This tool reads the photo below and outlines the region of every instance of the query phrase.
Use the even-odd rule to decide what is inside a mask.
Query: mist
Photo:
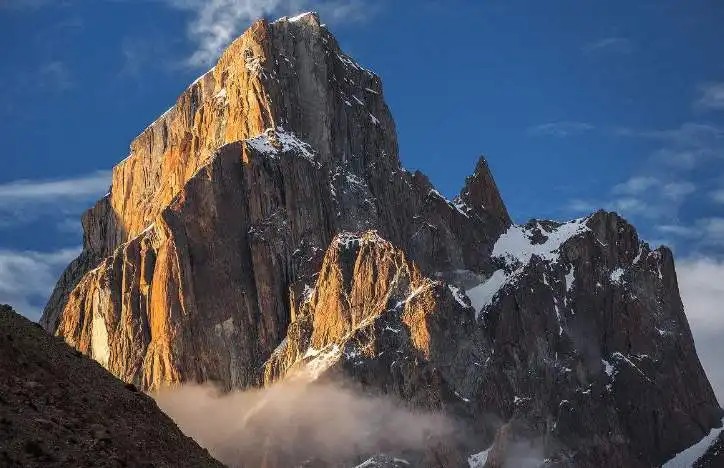
[[[678,282],[682,299],[695,342],[698,355],[721,405],[724,401],[724,368],[721,364],[721,359],[724,354],[724,290],[724,260],[711,258],[685,259],[677,263]]]
[[[221,462],[233,467],[292,466],[310,460],[331,463],[361,461],[376,453],[401,455],[409,451],[422,451],[434,441],[450,437],[453,432],[453,423],[442,414],[413,411],[391,397],[371,396],[335,383],[310,383],[288,381],[275,384],[269,388],[223,393],[209,385],[187,385],[161,391],[154,396],[160,408],[175,420],[184,433],[193,438]]]

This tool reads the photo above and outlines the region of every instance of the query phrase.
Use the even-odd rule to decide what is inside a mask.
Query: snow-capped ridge
[[[558,260],[561,245],[573,237],[590,230],[586,224],[589,218],[580,218],[557,225],[546,225],[537,221],[531,226],[511,225],[507,232],[501,235],[495,245],[492,253],[493,257],[501,257],[510,262],[515,262],[524,265],[529,263],[533,255],[537,256],[545,260],[554,262]]]
[[[512,283],[530,261],[534,255],[548,262],[555,263],[559,260],[560,248],[568,240],[578,235],[590,230],[586,224],[589,218],[582,218],[559,224],[555,223],[539,222],[523,226],[519,225],[512,225],[495,243],[492,255],[501,259],[504,263],[504,267],[495,271],[486,280],[475,286],[466,290],[466,294],[470,300],[478,318],[483,311],[493,303],[497,294],[508,284]],[[574,282],[574,271],[572,265],[566,277],[566,287],[569,292]]]

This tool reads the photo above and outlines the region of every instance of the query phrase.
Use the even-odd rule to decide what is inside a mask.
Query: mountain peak
[[[274,21],[274,23],[281,22],[288,22],[292,23],[297,22],[302,22],[316,27],[320,27],[321,25],[320,19],[318,13],[315,11],[309,11],[307,12],[301,13],[290,17],[284,16]]]
[[[272,22],[257,21],[225,50],[214,68],[190,85],[173,106],[131,143],[131,155],[114,168],[111,192],[84,215],[85,247],[59,280],[44,313],[42,324],[122,379],[147,390],[184,382],[216,382],[226,390],[270,385],[300,369],[318,379],[344,377],[371,392],[388,393],[410,405],[443,412],[460,420],[466,434],[453,443],[432,444],[424,453],[408,454],[413,465],[457,466],[469,459],[503,464],[521,441],[533,445],[541,461],[586,466],[650,466],[660,464],[719,424],[722,413],[697,358],[676,286],[676,273],[668,251],[651,251],[624,219],[605,212],[566,223],[535,220],[524,226],[513,225],[485,158],[480,158],[457,199],[447,201],[422,173],[409,173],[399,163],[395,126],[383,96],[381,80],[341,51],[334,37],[311,13]],[[364,446],[357,460],[376,455]],[[336,466],[351,460],[327,460]]]

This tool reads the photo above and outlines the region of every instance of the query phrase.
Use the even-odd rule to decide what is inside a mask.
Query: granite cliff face
[[[121,379],[149,390],[180,382],[213,382],[227,389],[263,386],[285,378],[346,379],[369,391],[395,395],[415,407],[438,410],[454,416],[463,427],[455,440],[436,443],[425,453],[405,455],[418,466],[519,466],[521,456],[547,466],[652,466],[664,462],[721,424],[722,412],[698,360],[679,294],[672,255],[666,247],[651,251],[626,221],[613,213],[600,212],[564,224],[541,220],[514,226],[483,158],[455,200],[444,199],[423,174],[404,171],[399,162],[394,124],[383,98],[380,79],[341,52],[336,41],[313,13],[273,22],[258,21],[226,50],[215,67],[192,84],[171,108],[132,142],[130,156],[114,168],[111,192],[84,215],[84,251],[62,276],[40,320],[44,327],[95,359]]]

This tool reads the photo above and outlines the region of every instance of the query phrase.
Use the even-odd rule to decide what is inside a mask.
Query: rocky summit
[[[400,164],[394,123],[384,99],[381,79],[346,55],[315,13],[270,22],[257,21],[225,50],[215,67],[191,84],[173,106],[132,141],[129,156],[114,168],[111,191],[83,216],[84,250],[62,275],[43,314],[41,325],[128,383],[148,391],[179,383],[211,382],[227,390],[264,387],[292,377],[348,381],[370,393],[391,395],[413,408],[441,412],[458,422],[455,438],[431,441],[427,449],[412,453],[361,453],[362,466],[495,467],[509,466],[646,467],[661,465],[717,428],[724,415],[699,362],[679,293],[672,252],[664,247],[652,250],[620,215],[601,211],[564,223],[534,219],[524,225],[513,224],[484,158],[453,201],[444,198],[421,172],[408,172]],[[335,466],[354,466],[349,460],[339,460]]]

